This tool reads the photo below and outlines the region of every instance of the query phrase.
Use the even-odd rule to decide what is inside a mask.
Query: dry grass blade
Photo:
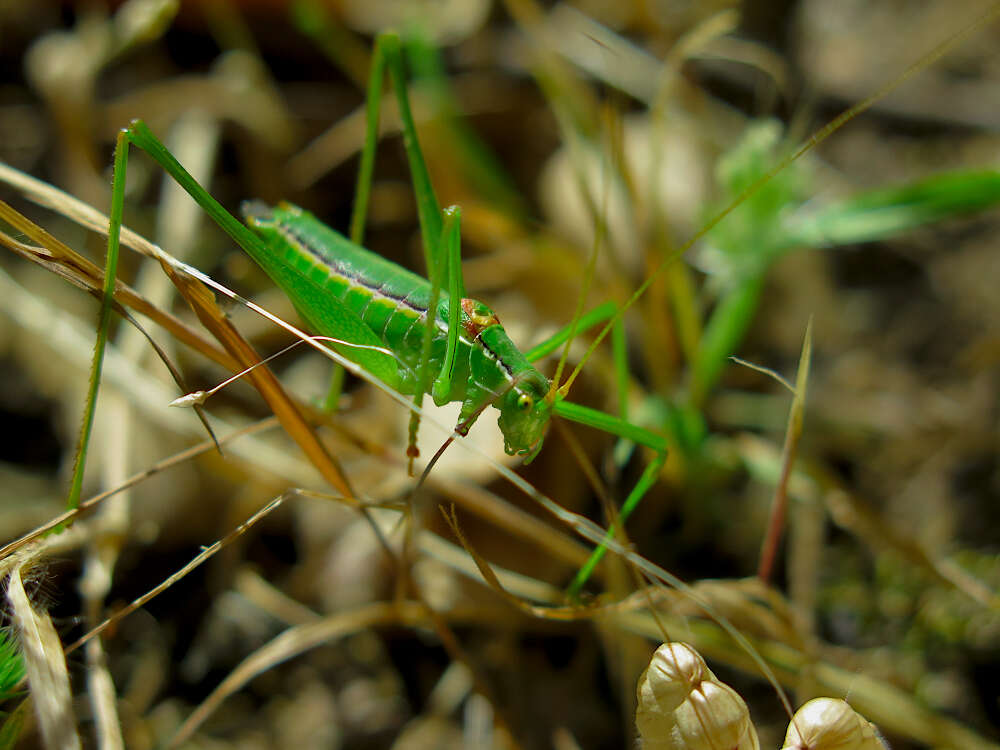
[[[22,257],[26,257],[100,299],[103,295],[104,278],[97,267],[62,243],[43,229],[19,214],[0,200],[0,217],[19,229],[36,241],[44,244],[42,249],[23,244],[0,231],[0,242]],[[122,298],[134,309],[144,313],[186,343],[199,350],[205,345],[204,352],[214,354],[225,361],[223,354],[178,319],[168,313],[163,312],[120,282],[116,281],[114,296],[111,301],[111,308],[133,326],[145,339],[167,369],[181,391],[187,391],[184,377],[164,350],[150,334],[122,305]],[[205,411],[199,403],[194,408],[203,426],[218,448],[218,443]]]
[[[94,639],[87,644],[86,656],[88,667],[88,691],[95,718],[96,732],[101,750],[124,750],[125,746],[121,726],[121,722],[117,708],[117,697],[114,683],[108,669],[105,652],[101,641]]]
[[[44,250],[27,246],[0,232],[0,241],[22,257],[27,257],[51,271],[86,290],[99,299],[103,298],[104,277],[102,271],[97,267],[4,203],[0,200],[0,217],[43,246]],[[124,285],[116,281],[111,306],[119,315],[127,320],[146,340],[166,367],[181,391],[187,391],[183,376],[164,350],[139,322],[128,313],[122,305],[122,298],[135,309],[144,313],[186,343],[199,350],[205,345],[204,353],[221,355],[217,348],[210,345],[200,336],[173,316],[160,310]],[[198,404],[194,410],[206,431],[218,445],[204,409]],[[43,252],[49,253],[47,258],[42,257]]]
[[[128,615],[140,608],[216,554],[281,505],[285,497],[277,497],[224,537],[207,547],[184,566],[155,587],[120,610],[66,648],[64,653],[69,654],[93,639]]]
[[[78,224],[106,236],[108,231],[109,217],[96,209],[62,190],[13,168],[6,164],[0,163],[0,180],[21,192],[30,199],[55,211]],[[123,226],[121,232],[121,244],[151,258],[161,259],[168,256],[160,248],[132,230]]]
[[[219,439],[218,443],[214,440],[205,441],[159,462],[130,477],[115,488],[100,493],[80,503],[78,507],[60,514],[0,548],[0,561],[4,560],[16,551],[50,531],[84,516],[105,500],[115,495],[139,484],[145,480],[169,468],[183,464],[237,438],[271,428],[277,425],[277,420],[272,417]]]
[[[236,330],[216,303],[213,294],[200,282],[182,271],[167,264],[163,264],[164,270],[204,325],[223,345],[233,358],[241,364],[239,370],[252,368],[245,377],[252,382],[291,438],[300,446],[310,461],[320,473],[335,489],[346,497],[355,497],[352,489],[338,464],[319,440],[299,409],[287,394],[273,375],[265,366],[259,366],[260,359],[251,347]]]
[[[596,608],[583,606],[551,606],[541,607],[527,603],[520,598],[508,592],[503,586],[487,561],[472,548],[461,530],[454,507],[449,510],[442,507],[441,511],[444,518],[464,549],[472,558],[488,586],[496,592],[506,601],[522,612],[533,617],[564,621],[593,618]]]
[[[511,504],[486,488],[432,476],[427,484],[441,492],[464,510],[490,523],[493,528],[513,534],[545,551],[549,555],[577,569],[585,563],[591,552],[585,545],[537,517]]]
[[[0,241],[15,253],[37,264],[96,296],[100,295],[104,277],[103,270],[4,203],[0,200],[0,218],[26,235],[41,247],[34,247],[17,241],[4,233],[0,233]],[[239,369],[235,360],[201,334],[173,315],[153,305],[120,280],[116,282],[115,301],[148,317],[166,330],[178,340],[222,366],[232,370]]]
[[[59,637],[48,615],[37,611],[29,600],[22,581],[22,566],[17,566],[8,575],[7,595],[13,621],[16,626],[39,729],[45,746],[49,750],[71,750],[81,747],[77,732],[65,657]]]
[[[790,411],[782,454],[780,475],[775,491],[767,532],[762,545],[758,576],[764,581],[769,581],[785,521],[788,496],[788,486],[802,433],[812,347],[812,319],[807,325],[800,357],[793,400]]]

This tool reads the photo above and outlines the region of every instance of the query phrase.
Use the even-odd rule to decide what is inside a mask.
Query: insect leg
[[[461,302],[465,296],[461,266],[460,233],[461,211],[456,205],[445,210],[445,224],[443,240],[448,262],[447,273],[449,292],[447,348],[441,370],[434,384],[434,393],[436,400],[444,400],[450,392],[459,335],[461,328]]]
[[[357,195],[352,221],[351,238],[360,245],[371,182],[383,80],[386,67],[397,99],[402,127],[404,146],[408,158],[420,222],[426,266],[432,289],[427,314],[427,327],[423,335],[417,388],[414,397],[415,406],[420,407],[430,382],[429,365],[432,338],[435,332],[438,301],[441,289],[449,284],[449,268],[442,248],[446,233],[450,236],[453,231],[446,227],[420,147],[409,101],[399,36],[393,33],[382,33],[376,41],[368,92],[367,133],[358,180]],[[407,452],[411,475],[413,459],[417,456],[416,438],[419,427],[419,415],[415,410],[410,417]]]

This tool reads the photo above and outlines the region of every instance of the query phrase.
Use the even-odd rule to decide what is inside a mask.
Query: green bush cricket
[[[406,90],[399,37],[389,32],[377,38],[368,95],[368,135],[362,157],[350,240],[289,203],[272,208],[254,200],[242,204],[246,226],[227,211],[183,168],[143,122],[137,120],[119,134],[116,146],[108,258],[116,255],[122,218],[128,145],[133,144],[147,152],[282,289],[313,330],[338,342],[330,346],[396,391],[413,397],[418,408],[427,392],[438,405],[458,400],[462,405],[455,432],[463,436],[487,406],[497,407],[506,453],[536,456],[552,413],[652,448],[656,454],[618,514],[623,522],[655,481],[666,455],[666,439],[625,420],[565,400],[563,391],[530,363],[582,330],[612,317],[617,309],[612,304],[601,305],[525,355],[513,344],[490,307],[464,296],[460,265],[458,208],[440,209],[419,146]],[[430,279],[424,279],[360,246],[372,172],[380,96],[387,65],[398,101]],[[603,554],[601,547],[571,586],[577,592]],[[416,411],[411,421],[408,456],[415,457]]]
[[[361,160],[350,240],[324,225],[308,213],[286,203],[273,208],[252,200],[244,204],[245,226],[196,183],[141,121],[136,121],[118,137],[108,259],[114,257],[121,218],[127,145],[133,143],[149,153],[267,273],[286,294],[313,330],[334,340],[331,347],[398,392],[413,397],[418,408],[428,392],[438,405],[458,400],[462,408],[454,431],[463,436],[487,406],[496,406],[506,451],[531,458],[539,451],[552,414],[603,430],[652,449],[656,454],[620,511],[623,521],[655,480],[665,458],[667,440],[628,421],[564,400],[573,376],[560,385],[558,373],[551,382],[531,362],[589,326],[608,320],[590,350],[619,322],[624,311],[644,292],[651,280],[692,243],[670,254],[621,308],[609,303],[575,320],[553,339],[524,354],[512,343],[493,311],[482,303],[465,297],[460,265],[458,208],[441,211],[424,163],[408,101],[399,37],[385,33],[377,41],[369,84],[367,136]],[[429,279],[424,279],[364,249],[361,245],[374,159],[381,92],[387,66],[398,103],[417,206]],[[747,188],[734,207],[801,154],[804,146]],[[411,420],[408,454],[413,459],[418,422],[416,409]],[[707,223],[692,242],[721,220],[732,206]],[[589,565],[573,585],[577,590],[588,574]],[[867,101],[839,120],[854,115]],[[824,138],[833,128],[826,128],[818,137]],[[733,350],[727,340],[724,352]]]
[[[428,271],[429,280],[417,277],[406,286],[407,295],[415,295],[411,301],[416,310],[425,310],[423,318],[432,324],[430,329],[423,328],[418,324],[412,327],[412,336],[404,335],[402,343],[392,349],[383,343],[368,350],[372,353],[368,367],[373,371],[382,364],[387,365],[385,379],[397,378],[397,390],[404,388],[410,395],[416,395],[418,388],[428,388],[432,396],[436,389],[443,391],[445,396],[456,391],[444,387],[444,375],[464,381],[468,379],[445,366],[449,358],[448,349],[452,345],[451,364],[456,362],[454,351],[464,334],[464,328],[450,324],[452,313],[461,311],[460,306],[451,304],[452,300],[464,299],[464,293],[452,291],[452,285],[462,281],[459,275],[448,277],[447,264],[439,263]],[[259,231],[264,244],[268,244],[267,232],[287,223],[290,234],[304,234],[313,224],[314,220],[289,207],[280,205],[274,210],[259,203],[247,203],[244,212],[251,225],[251,231]],[[339,243],[343,243],[345,251],[352,250],[361,251],[361,243],[352,230],[352,244],[339,235],[334,235],[335,239],[325,242],[307,243],[301,238],[283,238],[285,243],[295,246],[286,252],[307,269],[313,267],[304,263],[310,255],[330,254],[342,260],[351,253],[334,253]],[[438,247],[450,263],[453,257],[457,259],[452,243],[457,247],[459,216],[454,212],[442,212],[438,238]],[[375,262],[385,262],[376,257],[374,261],[369,260],[364,275],[372,292],[364,306],[358,305],[357,314],[368,327],[363,314],[374,301],[375,274],[371,266]],[[321,302],[317,305],[312,305],[309,300],[296,303],[306,319],[324,314],[328,303]],[[613,304],[608,315],[606,309],[576,321],[575,328],[579,330],[586,328],[591,320],[606,319],[619,310]],[[555,398],[554,386],[550,382],[544,390],[545,395],[553,394],[553,411],[558,411],[559,407],[568,406],[567,402]],[[310,291],[308,284],[293,284],[288,286],[291,291],[301,290]],[[312,290],[319,295],[329,291],[322,283]],[[343,342],[347,337],[347,332],[335,326],[332,330],[337,330]],[[472,402],[470,420],[480,413]],[[330,232],[325,227],[317,226],[315,234]],[[437,304],[430,302],[436,290],[439,298]],[[640,485],[632,494],[637,497],[642,495]],[[317,259],[313,265],[333,265]],[[435,309],[436,315],[426,316],[426,310]],[[525,359],[532,361],[532,352],[525,352]],[[403,386],[401,380],[405,375],[410,384]],[[423,303],[418,305],[417,294],[422,295]],[[726,346],[724,351],[733,351],[736,346]],[[342,299],[335,294],[330,294],[334,301]],[[389,270],[393,273],[400,270],[392,265]],[[539,439],[532,450],[537,450],[540,446]],[[352,353],[360,352],[353,343]],[[486,314],[479,310],[481,319],[486,318]],[[567,338],[572,335],[572,329],[565,334]],[[599,541],[600,535],[589,538]],[[466,314],[474,324],[473,315]],[[454,336],[450,335],[453,330],[459,332]],[[620,555],[623,551],[621,547],[617,547]],[[364,213],[355,213],[362,218]],[[319,330],[323,326],[313,325]],[[438,351],[434,352],[432,347],[437,347]],[[464,424],[460,418],[459,427]],[[255,191],[247,191],[250,196]],[[347,274],[339,274],[346,279]],[[277,264],[279,273],[282,267]],[[358,336],[351,337],[360,340]]]

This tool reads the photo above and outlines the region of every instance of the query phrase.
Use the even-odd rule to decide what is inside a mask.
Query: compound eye
[[[471,324],[469,333],[474,336],[478,336],[483,330],[492,326],[499,325],[499,321],[491,309],[484,304],[476,300],[464,297],[461,301],[461,306],[463,311],[469,318]]]
[[[521,394],[518,399],[517,404],[519,410],[523,411],[527,411],[533,406],[534,400],[530,395],[526,394]]]
[[[474,324],[482,328],[487,327],[493,323],[494,317],[491,312],[484,308],[477,308],[469,315]]]

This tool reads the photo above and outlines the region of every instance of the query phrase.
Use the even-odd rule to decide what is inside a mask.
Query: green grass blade
[[[616,379],[616,387],[618,399],[618,414],[621,419],[628,421],[628,387],[630,378],[628,370],[626,342],[624,327],[622,319],[617,317],[612,330],[612,348]]]
[[[755,313],[764,281],[763,276],[746,278],[723,297],[716,306],[704,331],[691,369],[688,392],[689,403],[699,409],[709,392],[716,384],[730,356],[735,353]]]
[[[85,411],[79,436],[69,494],[67,498],[67,510],[74,510],[79,506],[87,454],[93,428],[104,357],[110,325],[120,245],[119,239],[123,216],[124,194],[128,152],[128,134],[124,131],[118,134],[115,152],[114,175],[104,282],[93,358],[91,367]]]
[[[903,186],[872,191],[824,208],[794,224],[789,231],[788,244],[815,246],[846,244],[871,241],[900,233],[929,223],[986,209],[1000,202],[1000,170],[978,170],[946,173]]]
[[[24,663],[16,641],[10,635],[9,630],[0,628],[0,700],[5,700],[13,696],[19,683],[24,679],[25,673]]]
[[[342,393],[346,374],[345,368],[338,363],[334,363],[330,378],[327,394],[324,400],[323,407],[323,411],[328,414],[333,414],[337,411]]]

